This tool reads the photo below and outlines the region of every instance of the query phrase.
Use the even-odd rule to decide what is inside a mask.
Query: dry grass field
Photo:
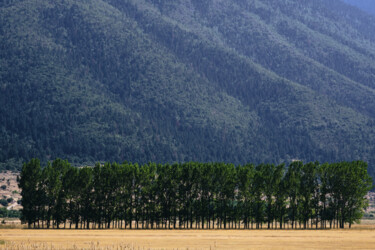
[[[355,249],[375,249],[375,227],[374,223],[364,222],[363,224],[354,226],[352,229],[338,230],[243,230],[126,230],[39,230],[17,229],[0,229],[0,249]]]

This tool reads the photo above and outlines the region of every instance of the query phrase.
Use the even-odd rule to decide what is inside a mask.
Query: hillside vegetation
[[[206,161],[220,161],[238,163],[255,162],[288,162],[294,159],[325,162],[361,160],[369,162],[370,170],[375,162],[375,73],[375,18],[337,0],[199,0],[94,0],[90,1],[50,0],[15,1],[9,0],[0,2],[0,161],[3,168],[21,167],[20,163],[36,156],[44,161],[60,157],[68,159],[74,164],[91,164],[96,161],[167,162]]]

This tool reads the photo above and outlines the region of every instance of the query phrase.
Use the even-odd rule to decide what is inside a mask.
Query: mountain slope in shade
[[[334,161],[362,159],[373,165],[375,157],[374,137],[375,111],[375,19],[339,1],[261,0],[226,0],[184,1],[128,0],[58,1],[36,0],[32,1],[8,1],[0,4],[0,89],[0,161],[8,167],[31,157],[39,157],[45,160],[62,157],[78,164],[91,163],[98,160],[143,162],[222,161],[237,163],[254,162],[281,162],[299,159],[306,161]]]

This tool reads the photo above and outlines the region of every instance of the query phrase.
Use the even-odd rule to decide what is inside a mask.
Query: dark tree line
[[[251,164],[237,166],[223,163],[203,163],[191,162],[179,164],[159,164],[151,163],[142,165],[127,163],[120,164],[116,163],[97,164],[93,167],[75,168],[66,161],[57,159],[42,168],[38,159],[33,159],[23,165],[18,184],[22,190],[22,222],[33,228],[117,228],[141,228],[145,229],[160,228],[197,228],[204,229],[263,228],[343,228],[346,224],[350,226],[361,218],[368,203],[365,196],[372,186],[372,181],[367,172],[367,163],[360,161],[328,164],[293,162],[289,166],[268,164],[255,165]]]

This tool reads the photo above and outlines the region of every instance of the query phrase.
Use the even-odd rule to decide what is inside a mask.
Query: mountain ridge
[[[261,162],[280,162],[294,159],[328,161],[363,159],[372,164],[375,151],[372,141],[374,137],[375,101],[373,66],[375,55],[375,37],[367,34],[368,29],[375,30],[375,25],[364,27],[363,23],[371,20],[337,1],[326,3],[322,1],[220,1],[125,1],[116,0],[83,2],[38,0],[32,2],[20,1],[1,6],[1,66],[2,106],[0,163],[9,164],[13,161],[37,157],[47,160],[62,156],[77,164],[99,161],[127,160],[141,163],[149,161],[168,162],[196,160],[200,161]],[[359,23],[344,28],[337,25],[349,23],[348,19],[322,15],[332,6],[357,18]],[[304,15],[303,4],[308,11],[311,22]],[[332,21],[332,17],[346,22]]]

